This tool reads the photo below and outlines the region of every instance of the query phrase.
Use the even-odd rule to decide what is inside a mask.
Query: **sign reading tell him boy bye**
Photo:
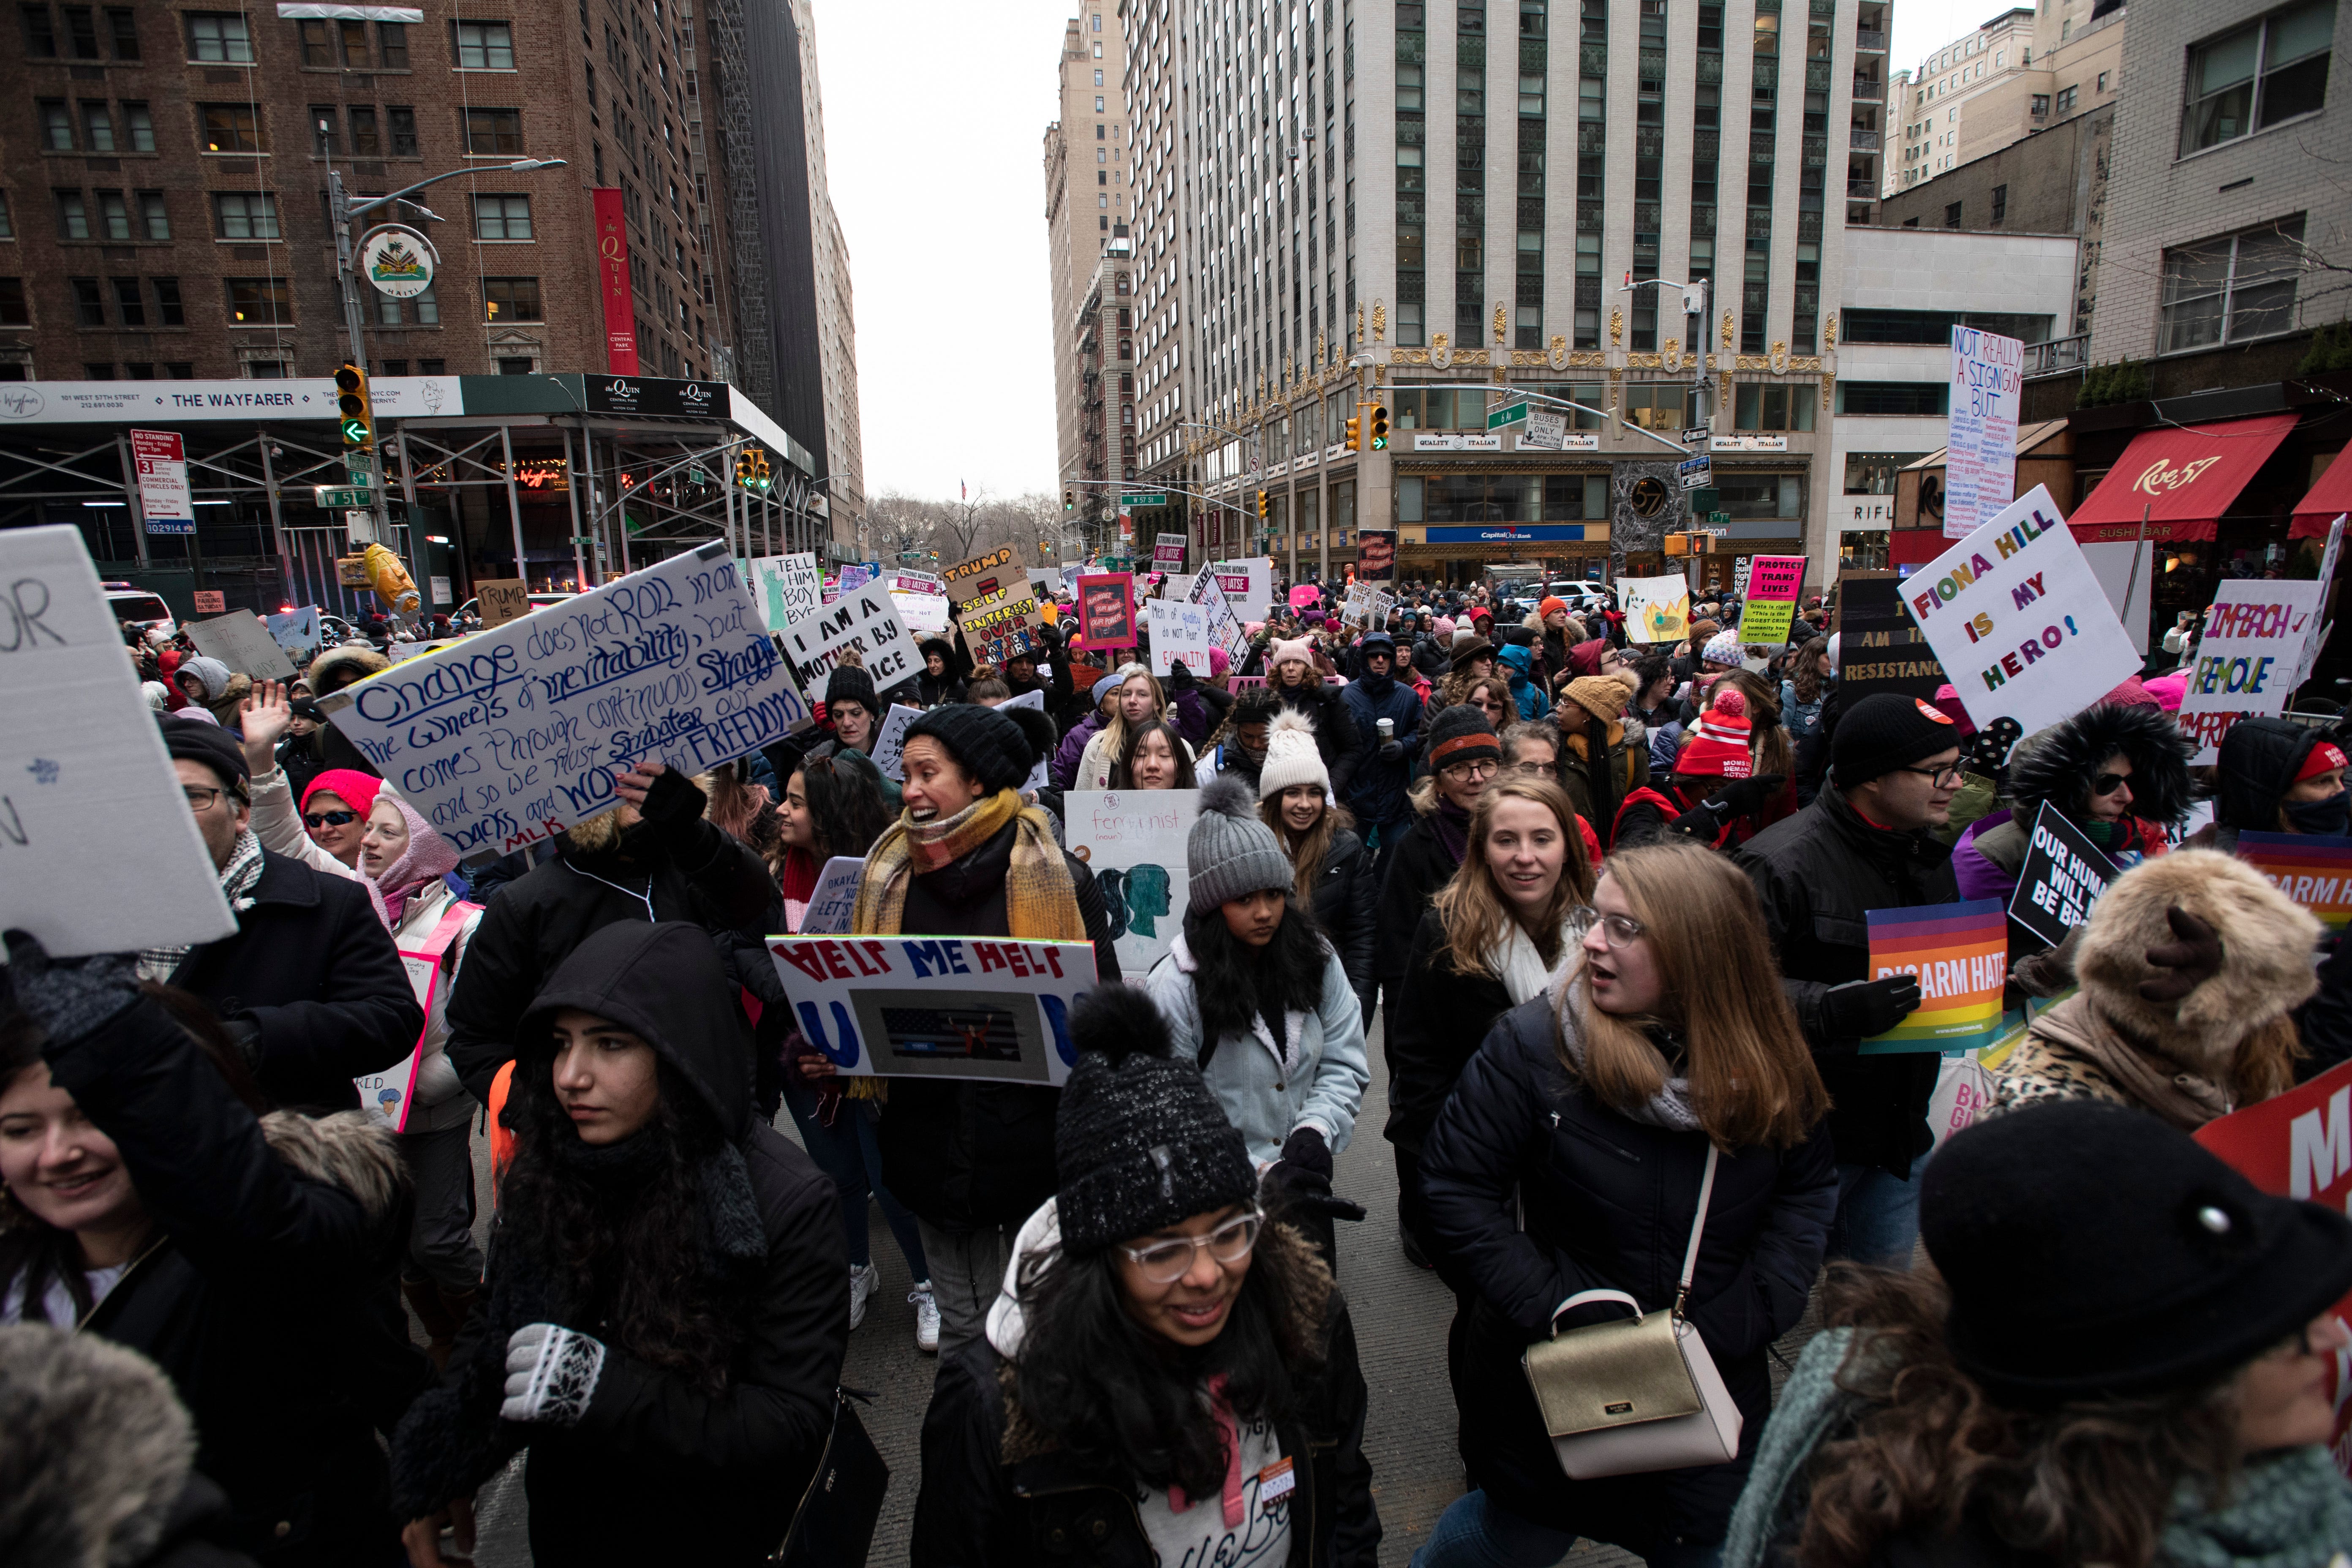
[[[770,937],[768,944],[800,1032],[845,1075],[978,1079],[1059,1087],[1066,1080],[1077,1055],[1068,1026],[1069,1010],[1097,983],[1093,943],[940,936]]]
[[[1904,579],[1904,600],[1972,716],[2014,718],[2028,734],[2070,717],[2139,670],[2142,660],[2045,487],[2036,486],[1937,559]]]

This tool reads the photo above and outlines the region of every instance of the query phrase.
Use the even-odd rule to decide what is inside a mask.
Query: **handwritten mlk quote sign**
[[[321,710],[470,863],[493,858],[542,840],[615,805],[614,771],[650,761],[698,773],[804,728],[812,717],[763,627],[759,610],[722,544],[715,542],[403,664],[320,702]]]

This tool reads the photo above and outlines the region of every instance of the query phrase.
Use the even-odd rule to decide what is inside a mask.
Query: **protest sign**
[[[943,595],[910,593],[893,589],[888,594],[908,632],[920,637],[944,635],[948,629],[951,613],[950,601]]]
[[[786,900],[786,913],[794,933],[807,935],[845,933],[850,928],[857,885],[863,871],[866,858],[836,856],[828,859],[821,870],[812,897],[804,906]]]
[[[415,1085],[421,1065],[425,1033],[429,1033],[439,981],[439,959],[436,953],[399,950],[399,957],[416,1000],[427,1021],[415,1047],[404,1060],[385,1071],[358,1076],[352,1080],[359,1094],[362,1110],[373,1122],[394,1132],[403,1132],[413,1105]]]
[[[477,595],[477,611],[485,629],[499,627],[530,613],[527,584],[521,579],[477,579],[475,584]]]
[[[838,574],[836,585],[839,594],[847,594],[874,581],[877,574],[873,568],[862,563],[843,565]]]
[[[1946,681],[1943,668],[1901,598],[1901,582],[1893,572],[1849,572],[1839,576],[1835,627],[1839,635],[1841,702],[1846,711],[1864,697],[1885,690],[1927,701]]]
[[[1156,537],[1153,559],[1155,568],[1163,572],[1177,573],[1182,571],[1186,555],[1187,535],[1182,533],[1160,533]]]
[[[512,622],[437,648],[320,701],[321,710],[470,864],[494,858],[545,839],[616,805],[614,770],[652,761],[696,774],[803,729],[811,718],[725,545],[714,542]]]
[[[1016,655],[1035,652],[1042,644],[1043,612],[1025,577],[1015,576],[987,592],[956,601],[953,614],[972,658],[977,663],[999,667]]]
[[[1690,600],[1688,582],[1683,574],[1678,574],[1652,577],[1621,578],[1617,586],[1626,618],[1625,628],[1630,641],[1653,644],[1678,644],[1687,637]]]
[[[1140,977],[1167,952],[1182,922],[1189,897],[1187,838],[1199,813],[1199,790],[1068,792],[1064,802],[1065,837],[1071,854],[1087,862],[1103,893],[1122,973]]]
[[[1173,663],[1181,659],[1195,677],[1205,679],[1210,673],[1208,613],[1198,605],[1154,600],[1145,606],[1151,642],[1151,668],[1154,674],[1162,678],[1171,673]]]
[[[2332,934],[2341,933],[2352,921],[2352,838],[2260,831],[2241,831],[2235,852],[2290,900],[2307,908]]]
[[[1271,557],[1258,557],[1216,563],[1213,569],[1234,615],[1244,623],[1265,620],[1273,601],[1273,562]]]
[[[2008,911],[2010,919],[2044,942],[2054,947],[2088,917],[2091,908],[2120,872],[2113,861],[2058,809],[2045,800],[2035,817],[2029,847]]]
[[[1238,668],[1246,659],[1249,643],[1247,635],[1220,585],[1214,572],[1197,573],[1186,594],[1186,599],[1206,612],[1208,618],[1208,636],[1211,646],[1223,648],[1233,668]]]
[[[1078,581],[1079,647],[1089,651],[1110,651],[1135,647],[1138,640],[1131,574],[1123,573],[1082,575]]]
[[[901,755],[906,730],[914,720],[920,717],[924,710],[893,702],[878,727],[874,739],[871,759],[878,771],[893,780],[903,780]]]
[[[1357,574],[1360,581],[1393,581],[1396,575],[1395,556],[1398,533],[1393,530],[1360,530],[1357,536],[1358,552]]]
[[[2316,581],[2225,580],[2218,585],[2176,717],[2181,733],[2199,747],[2190,765],[2216,764],[2221,738],[2241,718],[2284,713],[2306,646],[2316,628],[2325,584]]]
[[[1805,556],[1759,555],[1753,558],[1738,634],[1743,645],[1777,647],[1788,641],[1802,588],[1807,564]]]
[[[886,691],[921,669],[923,661],[890,594],[877,584],[845,589],[836,601],[803,621],[791,624],[782,635],[793,674],[805,690],[822,692],[825,679],[845,651],[856,650],[877,691]]]
[[[1034,792],[1048,787],[1051,782],[1050,775],[1051,752],[1040,756],[1020,788],[1024,795],[1034,795]],[[1043,689],[1033,689],[1021,693],[995,706],[1001,709],[1029,708],[1042,713],[1047,711]],[[1091,679],[1101,679],[1098,672],[1083,684],[1091,686]]]
[[[2046,489],[2038,486],[1904,583],[1904,598],[1971,716],[1982,726],[2002,714],[2013,718],[2028,734],[2065,719],[2141,668],[2142,660]]]
[[[2352,1207],[2352,1063],[2343,1063],[2284,1093],[2208,1122],[2191,1136],[2266,1194],[2318,1203],[2337,1215]],[[2334,1422],[2329,1447],[2338,1471],[2352,1475],[2352,1360],[2340,1352],[2326,1358]],[[2352,1323],[2352,1297],[2330,1309],[2339,1331]]]
[[[239,609],[213,619],[193,622],[186,628],[191,641],[200,653],[224,663],[232,670],[258,679],[289,680],[294,676],[294,667],[268,628],[249,609]]]
[[[1062,574],[1059,568],[1028,568],[1026,574],[1034,592],[1042,604],[1064,590],[1065,586]]]
[[[771,631],[778,631],[816,614],[823,606],[822,578],[813,552],[759,557],[749,563],[764,623]]]
[[[265,616],[264,621],[272,637],[295,667],[307,665],[322,647],[322,632],[319,607],[314,605]]]
[[[1732,595],[1744,600],[1747,596],[1752,571],[1753,557],[1748,556],[1735,557],[1733,566]]]
[[[1950,328],[1951,375],[1948,410],[1944,531],[1947,539],[1961,539],[2012,504],[2015,481],[2015,445],[2022,382],[2022,342],[1964,326]]]
[[[980,1079],[1059,1086],[1076,1058],[1067,1026],[1068,1009],[1097,983],[1092,942],[925,937],[849,936],[771,939],[768,945],[801,1032],[847,1077],[896,1076]]]
[[[1922,1005],[1888,1032],[1862,1040],[1862,1054],[1976,1050],[1991,1043],[2000,1031],[2007,959],[2007,928],[2000,900],[1989,899],[1944,904],[1865,911],[1869,929],[1869,977],[1874,981],[1906,973],[1918,977]]]
[[[888,585],[893,592],[946,596],[947,593],[943,579],[937,574],[901,567],[890,574]]]
[[[237,930],[196,824],[79,529],[61,525],[0,531],[0,927],[28,930],[56,958],[211,942]]]
[[[2328,615],[2341,545],[2347,521],[2347,514],[2339,513],[2331,523],[2315,581],[2320,586],[2320,616],[2326,618]],[[2300,658],[2294,678],[2294,686],[2299,689],[2308,678],[2332,627],[2332,620],[2323,619],[2322,623],[2314,626]]]
[[[1027,572],[1016,563],[1013,548],[1006,545],[950,565],[941,574],[944,592],[956,605],[1001,591],[1013,584],[1024,580]]]

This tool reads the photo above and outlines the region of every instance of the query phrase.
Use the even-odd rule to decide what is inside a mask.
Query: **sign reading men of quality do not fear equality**
[[[321,710],[471,864],[540,842],[616,805],[615,770],[651,761],[696,774],[803,729],[811,718],[725,545],[714,542],[404,663],[321,701]]]
[[[2140,669],[2142,660],[2046,489],[2038,485],[1940,557],[1904,580],[1904,599],[1967,708],[1982,723],[2010,716],[2029,734],[2075,713]]]

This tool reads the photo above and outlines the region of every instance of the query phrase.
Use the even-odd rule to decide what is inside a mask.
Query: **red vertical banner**
[[[616,187],[593,187],[593,195],[600,279],[607,339],[608,368],[613,374],[639,374],[638,349],[635,329],[634,302],[622,191]]]

